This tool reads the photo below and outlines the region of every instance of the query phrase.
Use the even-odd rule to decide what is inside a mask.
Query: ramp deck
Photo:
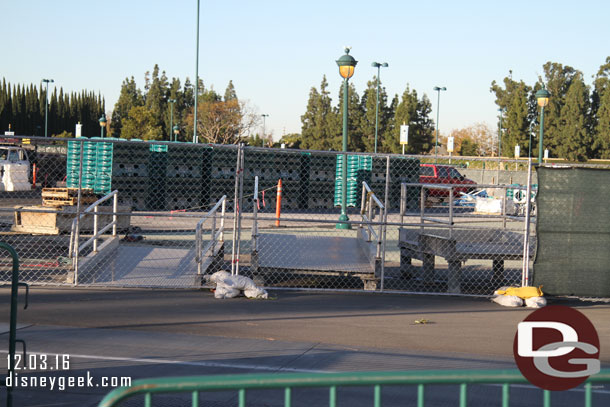
[[[316,236],[281,234],[261,234],[258,238],[258,268],[264,271],[286,271],[343,275],[347,274],[362,275],[374,275],[375,271],[362,249],[358,238],[354,238],[334,236]]]

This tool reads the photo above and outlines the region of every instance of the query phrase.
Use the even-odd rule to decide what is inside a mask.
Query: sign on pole
[[[515,158],[519,158],[520,156],[520,147],[521,146],[517,145],[515,147]]]
[[[453,136],[449,136],[448,138],[447,145],[447,151],[451,153],[454,151],[454,138]]]
[[[400,128],[400,144],[408,144],[408,137],[409,125],[401,125]]]
[[[76,133],[75,137],[77,138],[82,136],[82,123],[81,125],[80,122],[76,125],[75,133]]]

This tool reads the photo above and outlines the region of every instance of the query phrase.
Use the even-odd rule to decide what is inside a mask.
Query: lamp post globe
[[[105,113],[102,113],[102,115],[99,120],[99,122],[101,130],[101,138],[105,137],[104,136],[104,127],[106,126],[107,122],[106,118]]]
[[[180,130],[178,126],[179,125],[174,125],[173,128],[174,137],[174,141],[176,142],[178,141],[177,138],[179,134]]]
[[[349,223],[344,223],[350,220],[348,219],[346,208],[347,204],[347,148],[348,126],[348,105],[349,101],[348,94],[349,89],[348,84],[348,80],[353,76],[357,62],[349,53],[351,48],[349,47],[345,47],[345,54],[340,57],[336,62],[339,68],[339,73],[343,79],[343,124],[342,147],[343,154],[342,163],[341,214],[339,218],[339,223],[335,224],[337,229],[351,229]]]
[[[544,125],[544,108],[548,105],[551,94],[546,89],[544,83],[541,89],[537,91],[535,95],[537,100],[538,105],[541,107],[540,120],[540,134],[539,147],[538,164],[541,165],[543,156],[543,147]]]

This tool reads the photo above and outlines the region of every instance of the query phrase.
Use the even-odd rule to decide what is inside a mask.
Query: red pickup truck
[[[476,182],[466,178],[456,169],[454,167],[446,165],[428,164],[420,164],[420,173],[419,182],[423,184],[460,184],[467,185],[463,187],[456,187],[453,189],[455,198],[459,197],[461,192],[468,193],[472,192],[475,188]],[[444,198],[449,196],[449,190],[439,189],[428,189],[428,196]]]

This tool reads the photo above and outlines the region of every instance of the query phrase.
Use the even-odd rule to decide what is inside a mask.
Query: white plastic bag
[[[526,307],[531,308],[541,308],[547,305],[546,299],[543,297],[533,297],[525,299],[525,303]]]
[[[232,275],[225,271],[219,271],[209,276],[209,281],[216,283],[215,298],[221,299],[228,298],[233,298],[239,295],[243,291],[245,296],[248,298],[268,299],[268,293],[264,289],[257,287],[253,280],[247,277],[238,275]]]
[[[523,306],[523,300],[520,298],[516,296],[502,295],[495,295],[491,300],[496,303],[503,306],[510,307],[519,307]]]

